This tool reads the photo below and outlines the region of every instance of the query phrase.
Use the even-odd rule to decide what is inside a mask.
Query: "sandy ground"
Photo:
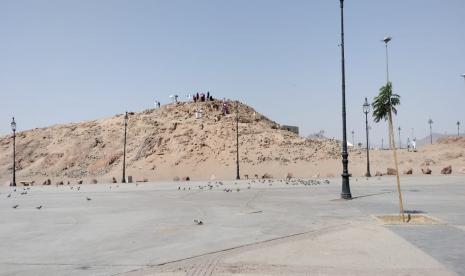
[[[436,225],[385,225],[374,219],[374,215],[398,213],[394,178],[352,178],[351,185],[354,201],[339,200],[340,179],[324,179],[286,182],[277,180],[210,182],[82,185],[78,186],[39,186],[28,189],[7,187],[0,187],[0,256],[0,275],[310,275],[464,275],[465,271],[463,247],[465,243],[465,203],[463,191],[465,176],[414,176],[402,178],[406,211],[413,213],[425,214],[443,222]],[[197,225],[193,220],[201,220],[203,225]]]

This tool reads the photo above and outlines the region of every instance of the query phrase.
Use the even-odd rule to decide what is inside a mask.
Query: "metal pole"
[[[368,124],[368,120],[367,118],[368,112],[365,113],[366,117],[366,142],[367,160],[367,170],[366,177],[371,177],[370,169],[369,152],[369,135]]]
[[[13,131],[13,179],[12,186],[16,186],[16,165],[15,158],[16,152],[15,147],[16,133],[15,135],[16,131],[14,129]]]
[[[398,127],[399,142],[399,149],[402,149],[401,140],[401,129],[402,128]]]
[[[432,132],[432,125],[430,122],[430,143],[432,144],[433,143]]]
[[[342,136],[343,134],[342,149],[342,162],[343,166],[342,181],[342,186],[341,199],[351,199],[352,197],[350,189],[348,165],[349,161],[348,160],[347,141],[346,128],[346,114],[345,91],[345,69],[344,46],[344,26],[343,3],[344,0],[340,0],[341,32],[341,59],[342,81],[342,121],[343,131]]]
[[[239,109],[239,103],[237,100],[236,107],[236,180],[240,180],[239,153]]]
[[[389,81],[389,70],[388,55],[388,42],[385,42],[386,56],[386,70],[387,84]]]
[[[381,149],[384,149],[384,139],[382,139],[381,143],[382,141],[381,145]]]
[[[127,124],[128,112],[126,112],[124,119],[124,141],[123,158],[123,168],[122,183],[126,183],[126,171],[125,173],[126,167],[125,161],[126,159],[126,144],[127,128]]]

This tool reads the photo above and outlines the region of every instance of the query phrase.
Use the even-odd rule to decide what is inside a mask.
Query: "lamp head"
[[[11,127],[12,131],[15,132],[16,130],[16,123],[14,117],[12,118]]]
[[[389,37],[385,37],[382,41],[387,44],[389,42],[392,40],[392,37],[388,36]]]
[[[128,116],[128,112],[126,111],[124,119],[124,123],[127,124],[128,122],[129,117]]]
[[[367,100],[367,98],[365,98],[365,101],[363,105],[363,111],[366,115],[367,114],[370,112],[370,105]]]

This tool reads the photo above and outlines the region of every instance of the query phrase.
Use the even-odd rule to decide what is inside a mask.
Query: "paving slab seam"
[[[308,231],[287,235],[275,238],[243,245],[206,253],[176,260],[161,263],[152,265],[146,265],[145,268],[152,268],[161,267],[198,259],[205,258],[209,259],[208,256],[213,256],[218,255],[219,257],[216,262],[218,262],[223,254],[232,252],[238,250],[254,248],[262,246],[270,245],[281,242],[286,242],[295,238],[305,237],[310,236],[316,236],[321,233],[327,233],[337,231],[346,226],[353,224],[354,223],[348,222],[329,226],[324,228]],[[139,268],[141,269],[114,274],[114,276],[119,275],[125,275],[129,273],[135,273],[140,271],[143,267]],[[199,275],[197,274],[188,274],[191,275]],[[194,269],[198,269],[195,266]],[[206,274],[200,274],[203,275],[208,275]]]

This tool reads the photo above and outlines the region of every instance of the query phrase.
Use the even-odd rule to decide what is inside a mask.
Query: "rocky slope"
[[[223,115],[221,109],[222,103],[218,101],[197,103],[182,103],[172,104],[130,115],[127,140],[127,175],[133,175],[136,180],[171,180],[175,177],[184,177],[188,176],[192,179],[231,178],[235,176],[235,157],[236,153],[235,126],[235,114]],[[107,182],[113,177],[121,181],[124,124],[122,114],[110,118],[35,129],[17,133],[17,179],[39,183],[49,178],[54,183],[58,181],[71,181],[96,179]],[[322,139],[306,139],[288,131],[279,129],[279,125],[258,113],[249,106],[239,103],[240,159],[242,170],[241,176],[269,173],[273,175],[273,167],[285,167],[292,164],[303,163],[314,164],[319,161],[337,159],[341,155],[337,141]],[[8,181],[11,177],[12,143],[11,136],[0,137],[0,179],[2,184]],[[196,118],[197,112],[203,112],[202,118]],[[234,111],[235,103],[231,103],[230,109]],[[275,177],[285,177],[282,172]]]

